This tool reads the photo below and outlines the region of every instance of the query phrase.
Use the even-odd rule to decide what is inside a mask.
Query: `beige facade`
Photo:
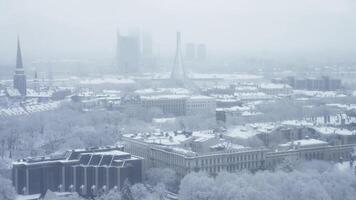
[[[143,169],[144,171],[150,168],[155,167],[161,168],[168,167],[176,171],[181,177],[192,171],[204,171],[213,174],[223,171],[229,171],[231,172],[241,170],[257,170],[263,167],[267,149],[246,149],[227,151],[212,152],[199,154],[179,148],[174,148],[150,144],[144,143],[144,142],[128,138],[124,138],[125,146],[124,144],[125,151],[129,152],[135,155],[145,158],[143,164]]]
[[[281,163],[286,159],[295,161],[300,160],[321,160],[338,162],[339,161],[348,161],[356,145],[345,145],[331,146],[327,145],[296,149],[285,151],[272,151],[262,148],[247,148],[239,150],[223,151],[201,153],[197,153],[181,148],[170,147],[146,143],[141,141],[129,138],[123,138],[125,144],[124,147],[125,151],[144,158],[143,165],[143,170],[144,172],[150,168],[163,168],[167,167],[173,169],[182,177],[192,171],[204,171],[211,174],[215,174],[224,171],[232,172],[246,170],[271,169]]]

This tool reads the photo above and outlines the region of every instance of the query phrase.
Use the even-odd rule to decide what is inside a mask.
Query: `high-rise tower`
[[[207,51],[206,46],[205,44],[199,44],[197,48],[197,58],[199,61],[203,61],[206,60],[207,55]]]
[[[117,34],[117,63],[121,73],[124,74],[135,74],[139,73],[140,69],[140,45],[139,38],[137,34],[133,34],[125,36],[121,35],[118,31]]]
[[[194,60],[196,56],[195,55],[196,51],[195,53],[195,44],[191,43],[190,43],[186,44],[185,54],[186,56],[185,58],[187,59],[185,60],[192,61]]]
[[[18,90],[22,96],[26,96],[26,89],[27,91],[26,82],[26,76],[24,72],[24,70],[21,51],[20,42],[19,38],[18,37],[17,44],[17,51],[16,64],[16,68],[15,73],[13,79],[13,84],[14,88]]]
[[[177,32],[177,39],[176,48],[176,52],[175,56],[172,70],[171,75],[171,79],[178,81],[183,81],[187,78],[183,62],[182,54],[181,49],[181,33],[179,32]]]

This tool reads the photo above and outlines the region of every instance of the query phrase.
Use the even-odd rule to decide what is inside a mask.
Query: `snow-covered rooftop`
[[[107,78],[101,78],[85,79],[80,81],[79,83],[85,85],[90,85],[107,84],[131,84],[135,83],[135,81],[131,79],[117,78],[109,77],[105,77]]]
[[[280,144],[279,146],[282,147],[288,147],[294,145],[298,145],[303,147],[319,145],[324,146],[324,145],[328,145],[328,143],[324,141],[315,139],[303,139],[301,140],[297,140],[290,142],[288,142],[284,144]]]
[[[249,80],[262,79],[263,77],[258,75],[250,74],[203,74],[194,73],[190,74],[190,77],[194,79],[216,79],[233,80]]]
[[[142,141],[143,142],[153,144],[163,145],[168,146],[179,146],[184,143],[190,141],[199,142],[203,142],[207,140],[215,137],[214,134],[213,135],[211,131],[196,131],[189,134],[185,133],[163,132],[145,133],[129,134],[125,134],[124,137]]]
[[[145,96],[141,96],[141,99],[144,100],[161,100],[176,99],[186,99],[190,96],[184,95],[175,95],[171,94],[173,95],[157,95]]]
[[[191,94],[191,91],[188,90],[184,88],[148,88],[144,89],[136,90],[135,93],[141,95],[145,95],[162,94],[173,94],[186,95]]]
[[[262,83],[260,86],[260,88],[265,89],[291,89],[291,87],[289,85],[283,84],[267,83]]]
[[[356,135],[356,131],[352,131],[347,129],[343,129],[334,127],[322,126],[324,127],[313,127],[314,129],[322,134],[326,134],[327,135],[331,134],[346,135]]]
[[[231,128],[229,128],[225,134],[226,136],[234,138],[239,138],[246,139],[254,136],[260,133],[259,131],[248,125],[238,125],[240,126],[235,126]]]
[[[1,108],[0,106],[0,116],[6,117],[11,116],[27,115],[32,113],[39,112],[48,111],[57,109],[60,105],[60,102],[56,101],[58,102],[41,103],[31,104],[26,104],[15,106],[5,108]]]
[[[309,97],[328,98],[327,97],[331,98],[342,97],[346,97],[346,95],[344,94],[333,91],[318,91],[300,90],[293,90],[293,94],[296,95],[304,96]]]

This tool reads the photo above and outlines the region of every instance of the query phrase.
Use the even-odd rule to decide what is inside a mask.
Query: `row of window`
[[[224,158],[214,158],[204,159],[200,160],[200,165],[200,166],[209,165],[214,165],[227,162],[228,163],[234,162],[245,161],[257,160],[258,158],[258,154],[245,154],[243,155],[229,156],[226,158],[226,162]],[[196,160],[196,166],[198,166],[199,164],[199,160]]]
[[[260,167],[261,166],[261,162],[256,161],[252,161],[252,162],[241,163],[233,165],[221,166],[208,167],[204,167],[200,168],[200,170],[211,173],[218,173],[223,170],[231,172],[234,171],[248,169],[248,170],[252,169],[256,169]]]

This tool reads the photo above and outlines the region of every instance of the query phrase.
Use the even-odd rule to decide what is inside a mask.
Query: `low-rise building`
[[[77,192],[81,195],[86,196],[94,196],[114,188],[121,189],[126,179],[131,183],[136,183],[142,181],[142,157],[133,156],[128,153],[122,151],[124,147],[108,147],[106,148],[98,148],[71,150],[59,155],[54,155],[46,157],[41,157],[21,159],[13,163],[13,184],[17,193],[26,195],[37,194],[45,194],[47,190],[62,192]]]
[[[215,98],[210,97],[206,96],[192,95],[194,96],[186,95],[157,95],[153,96],[141,96],[141,106],[146,109],[158,108],[166,115],[178,116],[193,115],[206,115],[215,117],[215,113],[216,103]]]
[[[264,83],[259,85],[259,91],[269,95],[288,95],[292,93],[292,87],[286,84],[282,84],[268,83]]]
[[[158,136],[154,134],[146,135],[148,134],[130,134],[124,135],[123,139],[126,152],[127,151],[145,158],[143,168],[144,166],[144,171],[150,168],[157,167],[168,167],[174,169],[178,175],[182,177],[190,172],[197,171],[205,171],[212,174],[215,174],[222,171],[229,171],[231,172],[245,169],[248,170],[257,170],[263,168],[265,157],[267,150],[263,148],[249,148],[234,144],[219,137],[221,136],[211,133],[203,133],[199,132],[187,133],[181,132],[183,133],[163,133]]]

